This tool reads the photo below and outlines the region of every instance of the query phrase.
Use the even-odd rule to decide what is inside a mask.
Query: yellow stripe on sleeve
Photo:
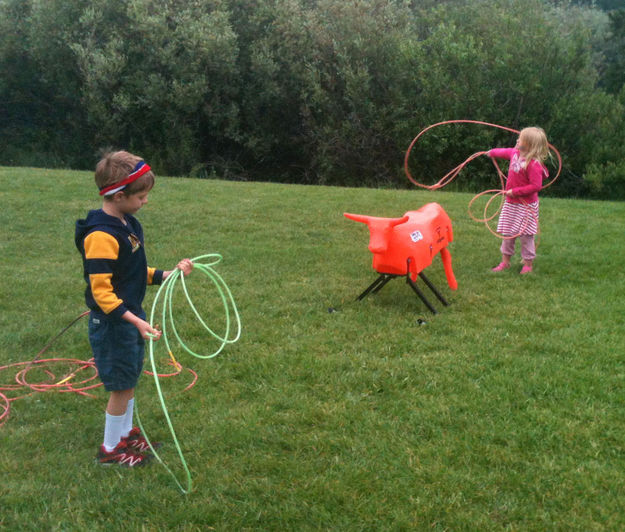
[[[110,259],[117,260],[119,253],[119,244],[115,237],[103,231],[94,231],[87,236],[84,240],[85,258],[88,259]]]
[[[124,302],[117,297],[113,290],[112,282],[112,274],[108,273],[101,273],[99,274],[90,274],[89,278],[92,294],[96,302],[102,311],[107,315]]]
[[[156,272],[156,268],[151,268],[149,265],[148,267],[148,284],[154,284],[154,275]]]

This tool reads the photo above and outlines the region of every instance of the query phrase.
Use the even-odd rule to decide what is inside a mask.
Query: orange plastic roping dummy
[[[368,225],[370,234],[369,249],[373,254],[373,267],[379,274],[408,275],[416,282],[418,274],[431,264],[434,256],[440,252],[447,280],[450,288],[455,291],[458,286],[452,268],[451,255],[447,247],[453,239],[452,223],[449,217],[438,203],[429,203],[415,211],[409,211],[399,218],[384,218],[348,213],[343,213],[346,218]]]

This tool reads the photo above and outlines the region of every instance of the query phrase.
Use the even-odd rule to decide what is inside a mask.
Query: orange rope
[[[495,159],[491,159],[500,180],[501,189],[486,190],[473,197],[469,203],[468,211],[470,217],[474,220],[485,224],[492,234],[503,239],[510,239],[515,238],[522,234],[529,221],[528,216],[522,229],[517,235],[509,236],[501,235],[490,227],[489,222],[500,213],[504,202],[505,187],[506,177],[501,170]],[[428,131],[438,126],[456,123],[478,124],[501,129],[512,133],[519,134],[518,130],[486,122],[473,120],[448,120],[431,125],[422,130],[412,141],[407,150],[404,159],[404,171],[409,180],[418,187],[430,190],[437,190],[452,182],[459,174],[465,166],[478,157],[488,153],[484,151],[477,152],[471,155],[463,162],[449,172],[433,185],[426,185],[417,181],[411,174],[409,168],[409,162],[410,154],[419,139]],[[471,209],[475,201],[487,194],[493,194],[484,207],[484,216],[480,219],[472,214]],[[552,180],[542,186],[542,190],[552,185],[560,175],[562,167],[562,160],[559,152],[552,144],[548,143],[549,149],[556,155],[558,162],[558,171]],[[502,196],[502,201],[497,210],[492,216],[488,216],[488,210],[492,202],[497,196]],[[534,214],[527,207],[528,213]],[[528,203],[522,202],[526,207]]]
[[[31,395],[36,392],[47,392],[52,391],[62,393],[70,392],[93,398],[97,397],[87,391],[102,387],[101,381],[93,382],[98,376],[93,357],[88,361],[70,358],[52,358],[44,359],[40,358],[65,332],[81,318],[88,315],[89,310],[81,314],[49,341],[37,354],[33,360],[26,362],[19,362],[0,366],[0,373],[7,370],[17,368],[17,373],[14,378],[15,384],[0,384],[0,427],[4,424],[9,417],[11,406],[11,402]],[[185,368],[172,358],[167,364],[175,367],[175,371],[170,373],[157,375],[161,377],[173,377],[181,374],[183,369],[192,374],[192,382],[184,388],[183,392],[194,386],[198,378],[197,373],[189,368]],[[43,380],[34,378],[31,374],[35,368],[44,372]],[[63,371],[57,376],[58,371],[53,368],[60,366]],[[20,392],[26,392],[12,397],[7,396]],[[150,371],[144,370],[144,374],[153,375]],[[86,371],[90,372],[86,376],[81,375]]]

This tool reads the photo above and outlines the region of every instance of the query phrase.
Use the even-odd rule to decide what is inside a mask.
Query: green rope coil
[[[149,323],[153,326],[158,306],[163,295],[161,316],[162,337],[168,352],[172,353],[168,335],[169,328],[180,346],[188,353],[196,358],[205,359],[213,358],[221,352],[226,345],[234,343],[240,338],[241,330],[241,320],[232,293],[223,279],[213,268],[223,258],[218,254],[207,254],[190,259],[194,264],[194,270],[203,273],[216,287],[222,302],[225,316],[225,332],[221,335],[217,333],[204,321],[193,302],[184,280],[184,275],[181,270],[175,269],[160,286],[153,303],[149,319]],[[173,307],[173,296],[179,281],[187,301],[195,316],[204,329],[216,340],[220,343],[219,347],[213,352],[209,354],[199,354],[190,349],[181,338],[175,326]],[[178,486],[184,494],[188,494],[192,488],[191,475],[179,443],[167,409],[160,384],[154,356],[154,339],[149,340],[149,357],[155,384],[161,407],[174,442],[175,447],[186,475],[186,488],[179,480],[176,475],[164,462],[152,445],[142,425],[137,410],[137,421],[148,443],[153,454],[172,476]],[[231,339],[231,329],[236,332]],[[208,261],[203,263],[197,262],[204,259]]]

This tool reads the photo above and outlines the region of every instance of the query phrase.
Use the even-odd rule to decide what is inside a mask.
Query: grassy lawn
[[[179,362],[199,372],[197,385],[183,393],[187,376],[163,379],[168,408],[193,478],[193,492],[183,496],[161,464],[138,470],[99,467],[93,460],[102,436],[106,395],[100,389],[94,399],[74,394],[37,393],[12,402],[10,416],[0,430],[0,527],[9,530],[490,530],[620,530],[625,528],[625,374],[623,301],[625,297],[622,238],[625,231],[625,203],[542,199],[541,234],[534,275],[519,277],[519,266],[497,275],[488,270],[499,262],[498,240],[466,214],[471,194],[357,189],[159,178],[148,205],[137,215],[144,225],[149,264],[170,269],[181,257],[220,252],[224,260],[216,266],[234,294],[243,321],[243,338],[212,360],[198,360],[176,351]],[[73,243],[74,221],[100,205],[91,173],[0,167],[1,237],[0,364],[31,361],[47,341],[84,310],[81,262]],[[455,241],[450,246],[459,290],[448,290],[440,258],[426,272],[451,302],[447,309],[431,297],[440,314],[432,316],[402,280],[391,282],[379,293],[356,303],[355,298],[374,280],[366,226],[342,218],[343,211],[393,217],[432,201],[440,203],[454,222]],[[151,439],[165,441],[164,460],[182,478],[183,474],[149,377],[143,376],[138,391],[137,405]],[[45,357],[91,358],[83,319],[54,344]],[[177,307],[186,339],[199,350],[210,343],[182,303]],[[218,304],[211,284],[190,276],[191,290],[207,313]],[[16,370],[0,373],[1,384],[13,383]],[[144,307],[149,310],[155,290],[150,288]]]

